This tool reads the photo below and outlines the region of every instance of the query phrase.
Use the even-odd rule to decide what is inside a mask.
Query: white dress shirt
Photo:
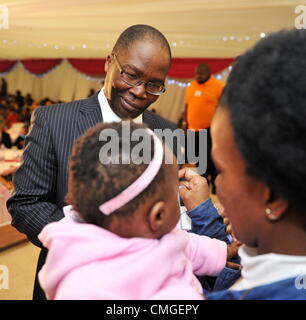
[[[245,290],[283,280],[299,276],[306,274],[306,256],[300,256],[277,254],[273,253],[258,255],[256,248],[252,248],[247,246],[244,246],[239,249],[239,255],[241,258],[241,264],[243,267],[241,273],[241,278],[229,289],[234,290]]]
[[[107,98],[105,96],[104,92],[104,88],[102,88],[99,93],[98,95],[98,99],[101,110],[103,121],[103,122],[107,123],[112,122],[118,122],[122,121],[122,119],[114,113],[110,106],[109,105]],[[141,114],[136,118],[132,120],[136,123],[141,123],[143,122],[142,118],[142,114]]]

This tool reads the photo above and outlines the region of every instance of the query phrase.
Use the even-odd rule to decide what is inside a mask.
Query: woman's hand
[[[210,194],[208,185],[206,179],[196,173],[196,172],[189,168],[184,168],[179,171],[179,178],[185,180],[180,182],[179,190],[181,198],[187,210],[189,211],[208,199]]]
[[[223,218],[223,221],[226,226],[226,233],[227,235],[231,235],[232,237],[235,241],[237,240],[234,235],[233,233],[232,226],[229,220],[226,216],[224,212],[224,210],[223,206],[219,203],[215,203],[214,205],[218,212]]]
[[[234,241],[234,242],[228,245],[227,246],[227,260],[226,267],[237,270],[241,269],[241,265],[230,261],[232,259],[238,256],[238,249],[241,247],[242,243],[238,241]]]

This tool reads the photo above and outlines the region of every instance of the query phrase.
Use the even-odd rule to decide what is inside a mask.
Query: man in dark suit
[[[104,88],[98,93],[86,99],[47,107],[38,108],[33,115],[30,132],[27,137],[23,158],[23,163],[16,173],[13,181],[15,189],[13,196],[8,200],[7,205],[9,211],[12,216],[12,225],[21,232],[26,234],[32,243],[41,247],[41,242],[36,238],[46,224],[63,218],[63,208],[67,191],[68,165],[70,152],[74,141],[91,127],[100,122],[120,121],[126,118],[131,118],[138,122],[144,122],[152,129],[169,129],[173,131],[177,128],[175,124],[151,112],[146,109],[165,91],[164,84],[170,65],[171,55],[169,44],[164,36],[157,30],[149,26],[141,25],[136,25],[125,30],[118,39],[111,53],[107,58],[105,66],[106,76]],[[40,287],[36,277],[33,299],[45,299],[44,294]],[[44,263],[47,252],[43,247],[40,255],[37,269],[37,273]]]

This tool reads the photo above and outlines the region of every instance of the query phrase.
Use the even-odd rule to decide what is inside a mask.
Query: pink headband
[[[149,186],[159,171],[162,163],[163,157],[163,147],[161,141],[157,137],[150,129],[145,129],[153,136],[154,142],[154,155],[152,160],[146,169],[135,181],[119,194],[113,198],[107,201],[103,204],[99,206],[99,210],[106,215],[110,214],[119,208],[123,206],[133,199]]]

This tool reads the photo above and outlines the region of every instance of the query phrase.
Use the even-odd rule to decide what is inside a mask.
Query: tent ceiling
[[[5,0],[0,3],[6,5],[9,12],[9,29],[0,29],[0,59],[43,58],[69,57],[100,58],[106,57],[118,36],[125,28],[133,24],[143,23],[156,27],[164,33],[171,44],[174,57],[234,57],[242,53],[259,39],[261,33],[269,33],[276,30],[294,27],[295,16],[294,8],[305,1],[283,0],[143,0],[52,0]]]

